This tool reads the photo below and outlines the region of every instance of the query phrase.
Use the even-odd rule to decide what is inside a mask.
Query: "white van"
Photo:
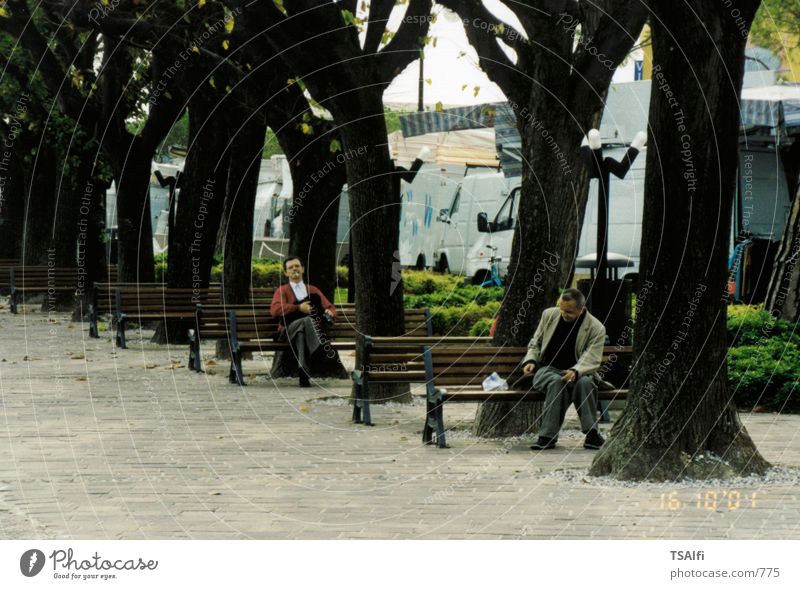
[[[401,209],[399,251],[401,266],[422,269],[434,266],[434,253],[441,240],[442,223],[436,221],[442,210],[450,206],[464,177],[466,169],[463,165],[424,164],[411,183],[401,182]]]
[[[632,259],[635,264],[629,271],[638,271],[644,196],[645,153],[637,157],[625,178],[621,179],[611,176],[610,183],[609,237],[609,251],[622,254]],[[487,232],[480,232],[480,238],[475,241],[467,256],[465,274],[475,284],[482,283],[490,272],[491,247],[497,247],[498,269],[501,276],[507,274],[521,191],[519,187],[520,179],[515,177],[510,184],[513,188],[496,213],[487,215]],[[578,257],[596,252],[598,193],[597,180],[591,180],[583,226],[578,244]],[[604,156],[619,160],[627,152],[627,147],[604,147]],[[477,230],[477,213],[473,222]]]
[[[479,213],[487,214],[496,210],[509,194],[509,180],[500,172],[480,172],[465,176],[449,204],[440,211],[436,218],[436,223],[442,227],[439,242],[434,253],[434,267],[441,272],[451,272],[457,274],[465,274],[466,268],[467,254],[482,236],[478,231],[475,220]],[[517,183],[519,179],[511,179]]]

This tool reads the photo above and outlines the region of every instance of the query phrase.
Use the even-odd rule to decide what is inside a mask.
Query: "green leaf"
[[[342,147],[340,141],[335,138],[331,140],[330,145],[330,151],[334,153],[337,152],[341,151]]]
[[[480,86],[475,86],[473,90],[473,96],[476,97],[478,96],[480,90]]]

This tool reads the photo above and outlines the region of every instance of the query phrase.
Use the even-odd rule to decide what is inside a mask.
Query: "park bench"
[[[8,270],[10,289],[10,309],[12,313],[17,314],[19,304],[23,302],[24,296],[32,294],[44,294],[53,295],[57,293],[69,293],[82,294],[80,286],[83,279],[81,270],[77,268],[58,268],[60,267],[44,266],[11,266]],[[116,279],[116,266],[109,266],[109,274],[112,281]]]
[[[188,336],[189,342],[189,357],[188,368],[196,372],[203,372],[200,349],[202,340],[228,340],[230,331],[230,313],[234,314],[244,322],[248,313],[260,316],[269,315],[270,309],[270,301],[258,302],[232,305],[214,304],[197,304],[195,314],[195,328],[189,330]]]
[[[231,361],[229,381],[235,384],[244,385],[242,366],[242,356],[247,352],[274,352],[291,350],[289,343],[284,341],[277,341],[278,329],[278,319],[270,316],[269,311],[239,311],[231,310],[228,315],[228,325],[230,341]],[[355,350],[359,334],[356,329],[355,307],[351,305],[343,305],[337,308],[337,316],[334,324],[325,330],[325,345],[336,351]],[[404,309],[404,336],[430,335],[432,331],[430,312],[426,309]]]
[[[526,347],[498,347],[489,345],[488,338],[473,338],[468,342],[455,342],[450,338],[441,338],[441,342],[401,341],[396,338],[367,338],[361,374],[353,374],[357,384],[353,420],[357,423],[363,422],[371,425],[369,409],[369,383],[410,383],[425,384],[426,416],[423,432],[423,443],[432,444],[434,435],[438,448],[446,447],[443,413],[444,404],[450,402],[472,402],[495,401],[521,402],[544,401],[545,393],[530,389],[531,378],[522,375],[521,362],[527,351]],[[509,382],[509,391],[483,391],[482,381],[494,371]],[[627,389],[597,390],[598,400],[605,401],[626,399]],[[604,361],[630,353],[630,347],[605,346]]]
[[[6,295],[10,293],[10,268],[16,266],[20,266],[20,260],[16,259],[4,259],[0,258],[0,294]]]
[[[129,283],[125,284],[97,283],[94,290],[92,306],[90,312],[90,337],[99,337],[97,325],[100,315],[110,315],[114,319],[116,334],[115,338],[117,346],[126,349],[126,331],[128,322],[133,321],[140,323],[170,320],[194,321],[197,305],[206,303],[221,304],[222,296],[222,287],[217,283],[213,283],[207,288],[198,289],[188,288],[170,288],[162,283]],[[270,302],[274,289],[268,287],[251,289],[251,299],[257,302]]]

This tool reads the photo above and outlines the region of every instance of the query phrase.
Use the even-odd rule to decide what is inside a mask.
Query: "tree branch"
[[[519,71],[525,67],[525,62],[515,65],[497,43],[499,37],[516,51],[521,61],[530,51],[528,43],[517,29],[498,20],[486,9],[481,0],[437,0],[438,3],[457,13],[462,19],[468,40],[478,54],[480,67],[492,81],[496,83],[509,98],[518,102],[523,102],[524,90],[531,82]],[[485,22],[486,26],[475,26]]]
[[[421,39],[426,36],[430,25],[431,0],[410,0],[404,19],[393,38],[377,55],[378,74],[382,82],[388,85],[402,70],[419,57],[418,50],[423,47]]]
[[[395,4],[394,0],[372,0],[369,7],[368,23],[363,51],[366,56],[377,52],[393,8]]]

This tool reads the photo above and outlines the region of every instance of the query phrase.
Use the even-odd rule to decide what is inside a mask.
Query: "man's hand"
[[[534,374],[536,368],[536,364],[533,362],[531,362],[526,364],[523,368],[523,375],[528,376],[530,376]]]
[[[576,375],[575,371],[571,369],[567,369],[561,379],[562,382],[569,383],[574,382],[576,379]]]
[[[310,314],[312,308],[309,302],[304,302],[299,305],[299,309],[302,313],[306,314]]]

